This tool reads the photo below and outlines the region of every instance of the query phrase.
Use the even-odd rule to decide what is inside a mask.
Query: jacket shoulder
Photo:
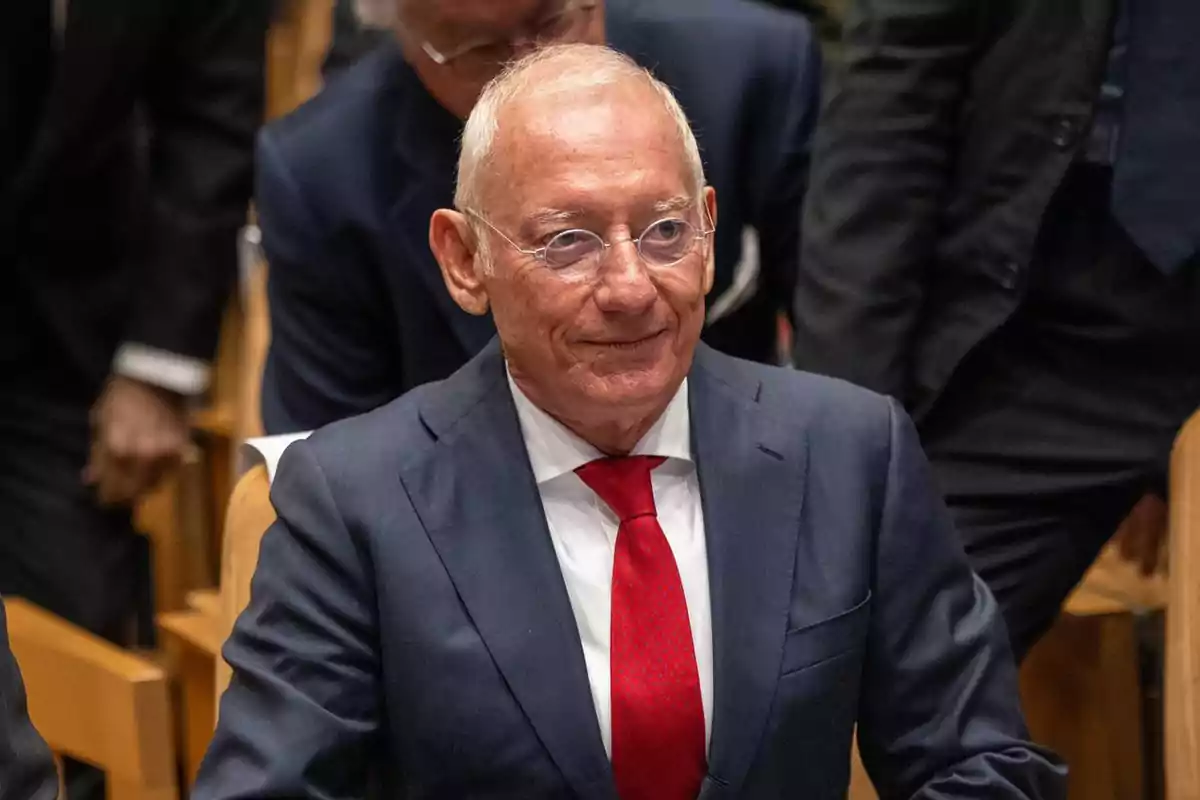
[[[763,365],[711,352],[704,359],[704,367],[721,382],[731,386],[748,387],[756,391],[755,399],[760,409],[777,422],[781,436],[788,431],[804,435],[816,441],[829,440],[842,446],[861,443],[872,448],[889,445],[892,420],[897,404],[889,397],[843,380],[794,369]]]
[[[411,390],[389,403],[366,413],[335,422],[316,431],[304,442],[327,480],[335,497],[347,497],[379,486],[379,482],[397,476],[408,462],[426,457],[436,440],[421,419],[420,409],[430,395],[439,391],[444,381],[424,385]]]
[[[285,116],[266,125],[260,134],[260,148],[270,148],[275,159],[264,159],[265,164],[280,161],[295,177],[326,173],[336,174],[362,158],[362,154],[372,152],[383,95],[388,86],[391,69],[396,55],[391,48],[383,47],[337,75],[315,96]]]

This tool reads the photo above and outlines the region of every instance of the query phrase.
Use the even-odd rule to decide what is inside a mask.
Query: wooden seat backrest
[[[226,515],[220,588],[222,639],[227,638],[238,616],[249,603],[251,580],[257,564],[259,548],[263,534],[275,520],[276,514],[269,497],[269,479],[266,467],[260,465],[247,472],[235,486]],[[228,684],[231,674],[230,667],[219,657],[216,661],[216,692],[218,699]]]
[[[1200,415],[1199,411],[1186,425],[1177,440],[1172,459],[1170,493],[1170,598],[1167,616],[1167,637],[1164,693],[1165,707],[1165,751],[1168,800],[1200,800]]]
[[[175,800],[179,797],[174,746],[175,737],[170,702],[168,676],[158,665],[104,641],[19,598],[6,600],[11,644],[27,687],[30,718],[57,755],[67,755],[95,764],[106,773],[111,800]]]

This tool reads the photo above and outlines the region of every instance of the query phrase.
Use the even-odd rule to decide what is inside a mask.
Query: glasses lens
[[[577,265],[595,257],[605,248],[603,242],[597,234],[583,230],[568,230],[555,235],[545,247],[545,262],[551,269],[560,269]]]
[[[685,220],[672,218],[658,221],[649,226],[639,239],[639,250],[643,259],[649,264],[657,266],[666,266],[678,262],[688,254],[693,246],[697,237],[696,229]]]

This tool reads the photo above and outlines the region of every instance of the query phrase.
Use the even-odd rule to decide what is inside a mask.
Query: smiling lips
[[[648,335],[632,339],[608,340],[591,340],[586,342],[590,345],[621,350],[633,350],[652,343],[656,341],[667,332],[665,329]]]

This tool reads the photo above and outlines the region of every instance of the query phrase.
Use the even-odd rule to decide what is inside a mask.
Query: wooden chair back
[[[1167,613],[1167,636],[1164,692],[1165,708],[1165,733],[1166,787],[1168,800],[1200,800],[1200,412],[1196,413],[1180,433],[1172,457],[1170,495],[1169,607]]]
[[[220,588],[221,614],[221,639],[227,638],[237,618],[249,602],[251,580],[258,561],[259,546],[264,533],[277,518],[269,497],[269,479],[266,467],[260,465],[247,472],[238,482],[232,494],[226,517]],[[223,659],[217,658],[216,663],[216,692],[218,699],[228,684],[232,671]]]
[[[318,92],[322,85],[321,65],[331,38],[334,0],[285,0],[277,4],[277,15],[272,25],[267,45],[267,117],[273,119],[288,113]]]
[[[12,598],[6,601],[11,645],[25,681],[31,719],[54,752],[95,764],[106,773],[109,800],[179,800],[174,744],[175,739],[167,674],[158,665],[106,642],[23,600]]]

